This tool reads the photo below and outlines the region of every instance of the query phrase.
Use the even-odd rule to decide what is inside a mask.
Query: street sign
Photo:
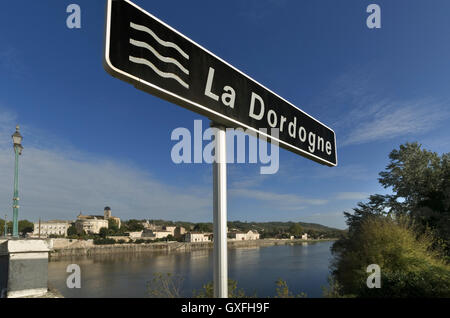
[[[107,72],[113,76],[128,82],[140,89],[208,117],[212,120],[227,127],[241,127],[266,138],[276,140],[281,147],[322,164],[333,166],[337,165],[336,137],[334,131],[215,55],[133,3],[127,0],[108,0],[107,7],[104,66]],[[279,128],[279,137],[275,138],[269,134],[272,128]],[[266,132],[259,130],[265,128]]]

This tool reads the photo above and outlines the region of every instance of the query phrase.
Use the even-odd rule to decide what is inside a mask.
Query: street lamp
[[[4,235],[6,239],[7,236],[7,216],[5,213],[4,226]]]
[[[19,207],[18,203],[19,199],[18,192],[18,158],[22,153],[23,147],[21,144],[23,138],[19,132],[19,125],[17,125],[15,133],[12,136],[15,155],[15,164],[14,181],[14,185],[13,208],[13,231],[12,236],[16,238],[19,236],[18,231],[18,211]]]

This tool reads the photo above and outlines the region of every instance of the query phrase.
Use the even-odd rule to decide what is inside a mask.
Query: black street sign
[[[325,165],[337,166],[336,140],[334,131],[221,59],[128,0],[108,0],[107,8],[104,64],[106,71],[113,76],[133,84],[140,89],[203,115],[227,127],[241,127],[268,139],[276,139],[281,147]],[[270,136],[271,128],[279,128],[279,137],[275,138]],[[258,129],[266,128],[267,134]]]

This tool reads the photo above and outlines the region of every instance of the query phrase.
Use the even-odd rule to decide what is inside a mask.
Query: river
[[[63,297],[147,297],[147,282],[151,280],[154,273],[170,273],[180,275],[184,278],[182,285],[182,296],[191,297],[193,290],[201,289],[202,285],[213,280],[213,266],[212,249],[187,252],[154,252],[134,254],[114,254],[62,259],[49,262],[49,284],[59,290]],[[275,281],[280,278],[286,281],[290,290],[296,294],[304,292],[310,297],[322,297],[322,286],[327,286],[328,268],[331,256],[330,248],[333,242],[319,242],[300,245],[287,245],[252,248],[239,248],[229,249],[229,277],[238,281],[238,287],[244,289],[246,294],[261,297],[270,297],[275,295],[276,291]],[[67,277],[71,274],[66,271],[68,264],[79,264],[81,271],[81,288],[69,289],[66,284]]]

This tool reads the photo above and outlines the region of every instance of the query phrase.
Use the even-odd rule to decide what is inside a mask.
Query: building
[[[158,230],[144,229],[142,233],[142,237],[150,238],[151,239],[159,239],[169,237],[167,236],[172,235],[172,231]]]
[[[179,226],[175,228],[174,232],[174,236],[176,239],[180,239],[185,235],[186,231],[187,230],[183,227]]]
[[[175,232],[176,226],[163,226],[163,228],[162,229],[166,231],[171,232],[171,235],[174,236]]]
[[[190,232],[185,234],[185,242],[207,242],[211,241],[210,239],[210,235],[207,233]]]
[[[128,232],[128,234],[129,238],[134,239],[139,238],[143,237],[142,236],[143,231],[137,231],[135,232]]]
[[[111,220],[110,219],[115,221],[119,229],[120,229],[121,225],[121,219],[118,217],[112,216],[111,209],[111,208],[107,206],[107,207],[104,208],[104,219],[109,220]]]
[[[49,220],[51,221],[47,221],[34,223],[34,227],[33,236],[37,236],[46,237],[51,236],[49,235],[67,236],[67,231],[70,226],[70,222],[69,221],[57,220]]]
[[[303,240],[308,240],[308,234],[306,233],[302,235],[301,238]]]
[[[85,231],[86,233],[97,234],[99,233],[102,227],[109,228],[109,220],[115,221],[119,229],[121,225],[120,218],[112,216],[111,208],[107,206],[104,209],[104,215],[84,215],[80,212],[75,223],[76,228],[78,233]]]
[[[98,219],[98,218],[94,216],[90,217],[89,218],[82,215],[78,215],[82,217],[81,218],[77,218],[75,222],[75,227],[78,233],[82,233],[84,231],[85,233],[94,234],[99,234],[101,228],[108,228],[108,220],[103,219]]]
[[[250,230],[247,232],[231,232],[229,235],[229,237],[233,240],[257,240],[260,238],[260,234],[259,233],[255,231]]]

